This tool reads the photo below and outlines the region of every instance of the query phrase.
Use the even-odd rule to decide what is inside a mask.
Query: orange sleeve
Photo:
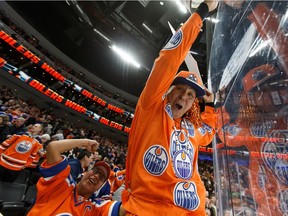
[[[14,134],[14,135],[4,141],[2,141],[4,142],[0,144],[0,154],[3,152],[13,143],[19,138],[19,135]]]
[[[125,175],[126,171],[127,170],[122,170],[117,172],[116,173],[116,177],[123,175]]]
[[[217,114],[214,109],[213,107],[207,106],[205,108],[205,113],[204,111],[201,115],[201,119],[202,117],[203,122],[207,124],[213,128],[216,128],[216,120]]]
[[[213,107],[207,106],[205,108],[205,113],[204,111],[201,115],[202,121],[203,119],[203,124],[201,128],[198,128],[198,130],[202,136],[199,137],[201,138],[197,140],[199,145],[201,146],[205,146],[211,143],[216,132],[215,127],[216,129],[216,118],[217,116],[215,111]]]
[[[141,105],[144,109],[148,109],[156,102],[162,99],[163,95],[165,94],[172,83],[174,77],[177,71],[184,60],[193,43],[196,39],[199,33],[202,26],[202,19],[198,13],[193,13],[190,17],[188,21],[174,34],[170,40],[166,45],[160,52],[159,57],[155,61],[150,75],[139,99]]]

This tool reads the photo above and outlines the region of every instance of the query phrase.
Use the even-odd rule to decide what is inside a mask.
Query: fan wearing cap
[[[173,36],[161,51],[159,57],[155,60],[152,70],[140,97],[136,109],[129,136],[126,164],[125,189],[122,194],[122,202],[127,215],[147,216],[172,215],[182,216],[191,215],[206,215],[205,206],[206,190],[198,172],[198,149],[200,145],[208,145],[212,140],[215,133],[216,121],[216,114],[213,107],[206,105],[213,104],[214,95],[205,88],[199,76],[194,72],[182,71],[175,75],[201,29],[202,21],[208,13],[216,8],[218,2],[206,0],[177,32]],[[201,114],[199,103],[200,98],[206,102],[205,110]]]
[[[98,200],[94,203],[88,200],[92,193],[100,188],[108,179],[111,170],[108,164],[102,161],[98,162],[88,171],[84,175],[77,185],[70,174],[70,167],[65,157],[61,155],[64,152],[77,147],[83,147],[92,152],[96,151],[98,145],[97,141],[86,139],[65,139],[67,140],[51,141],[47,147],[47,159],[41,164],[40,171],[42,175],[37,184],[37,198],[35,204],[28,214],[28,216],[41,215],[47,216],[56,215],[67,215],[80,216],[84,215],[103,216],[107,215],[112,216],[125,215],[125,211],[122,207],[120,202],[107,200]]]

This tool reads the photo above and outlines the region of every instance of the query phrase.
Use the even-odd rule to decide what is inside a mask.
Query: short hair
[[[80,160],[84,158],[85,156],[90,157],[92,153],[85,149],[81,150],[77,157],[78,160]]]

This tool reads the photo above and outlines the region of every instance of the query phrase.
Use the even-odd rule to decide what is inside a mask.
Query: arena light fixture
[[[133,65],[137,68],[140,68],[140,64],[136,61],[132,55],[126,52],[120,48],[115,45],[113,45],[112,44],[111,49],[119,55],[122,60],[128,63]]]
[[[144,23],[142,23],[142,26],[148,31],[152,34],[154,32]]]
[[[110,39],[107,37],[102,33],[95,28],[93,28],[94,31],[103,38],[109,42],[110,42]]]

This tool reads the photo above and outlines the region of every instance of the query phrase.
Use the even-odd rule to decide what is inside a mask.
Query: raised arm
[[[207,16],[209,11],[213,11],[217,6],[218,1],[214,0],[205,0],[182,26],[171,38],[167,44],[163,48],[160,52],[158,58],[154,62],[152,70],[140,97],[138,105],[147,110],[156,102],[162,99],[164,94],[169,89],[176,74],[185,57],[196,39],[201,29],[203,19]]]
[[[77,147],[85,147],[88,151],[93,152],[97,150],[99,144],[98,142],[94,140],[84,139],[67,139],[65,140],[53,141],[49,143],[49,144],[46,149],[47,151],[47,165],[56,163],[62,160],[62,158],[61,154],[64,152]]]

